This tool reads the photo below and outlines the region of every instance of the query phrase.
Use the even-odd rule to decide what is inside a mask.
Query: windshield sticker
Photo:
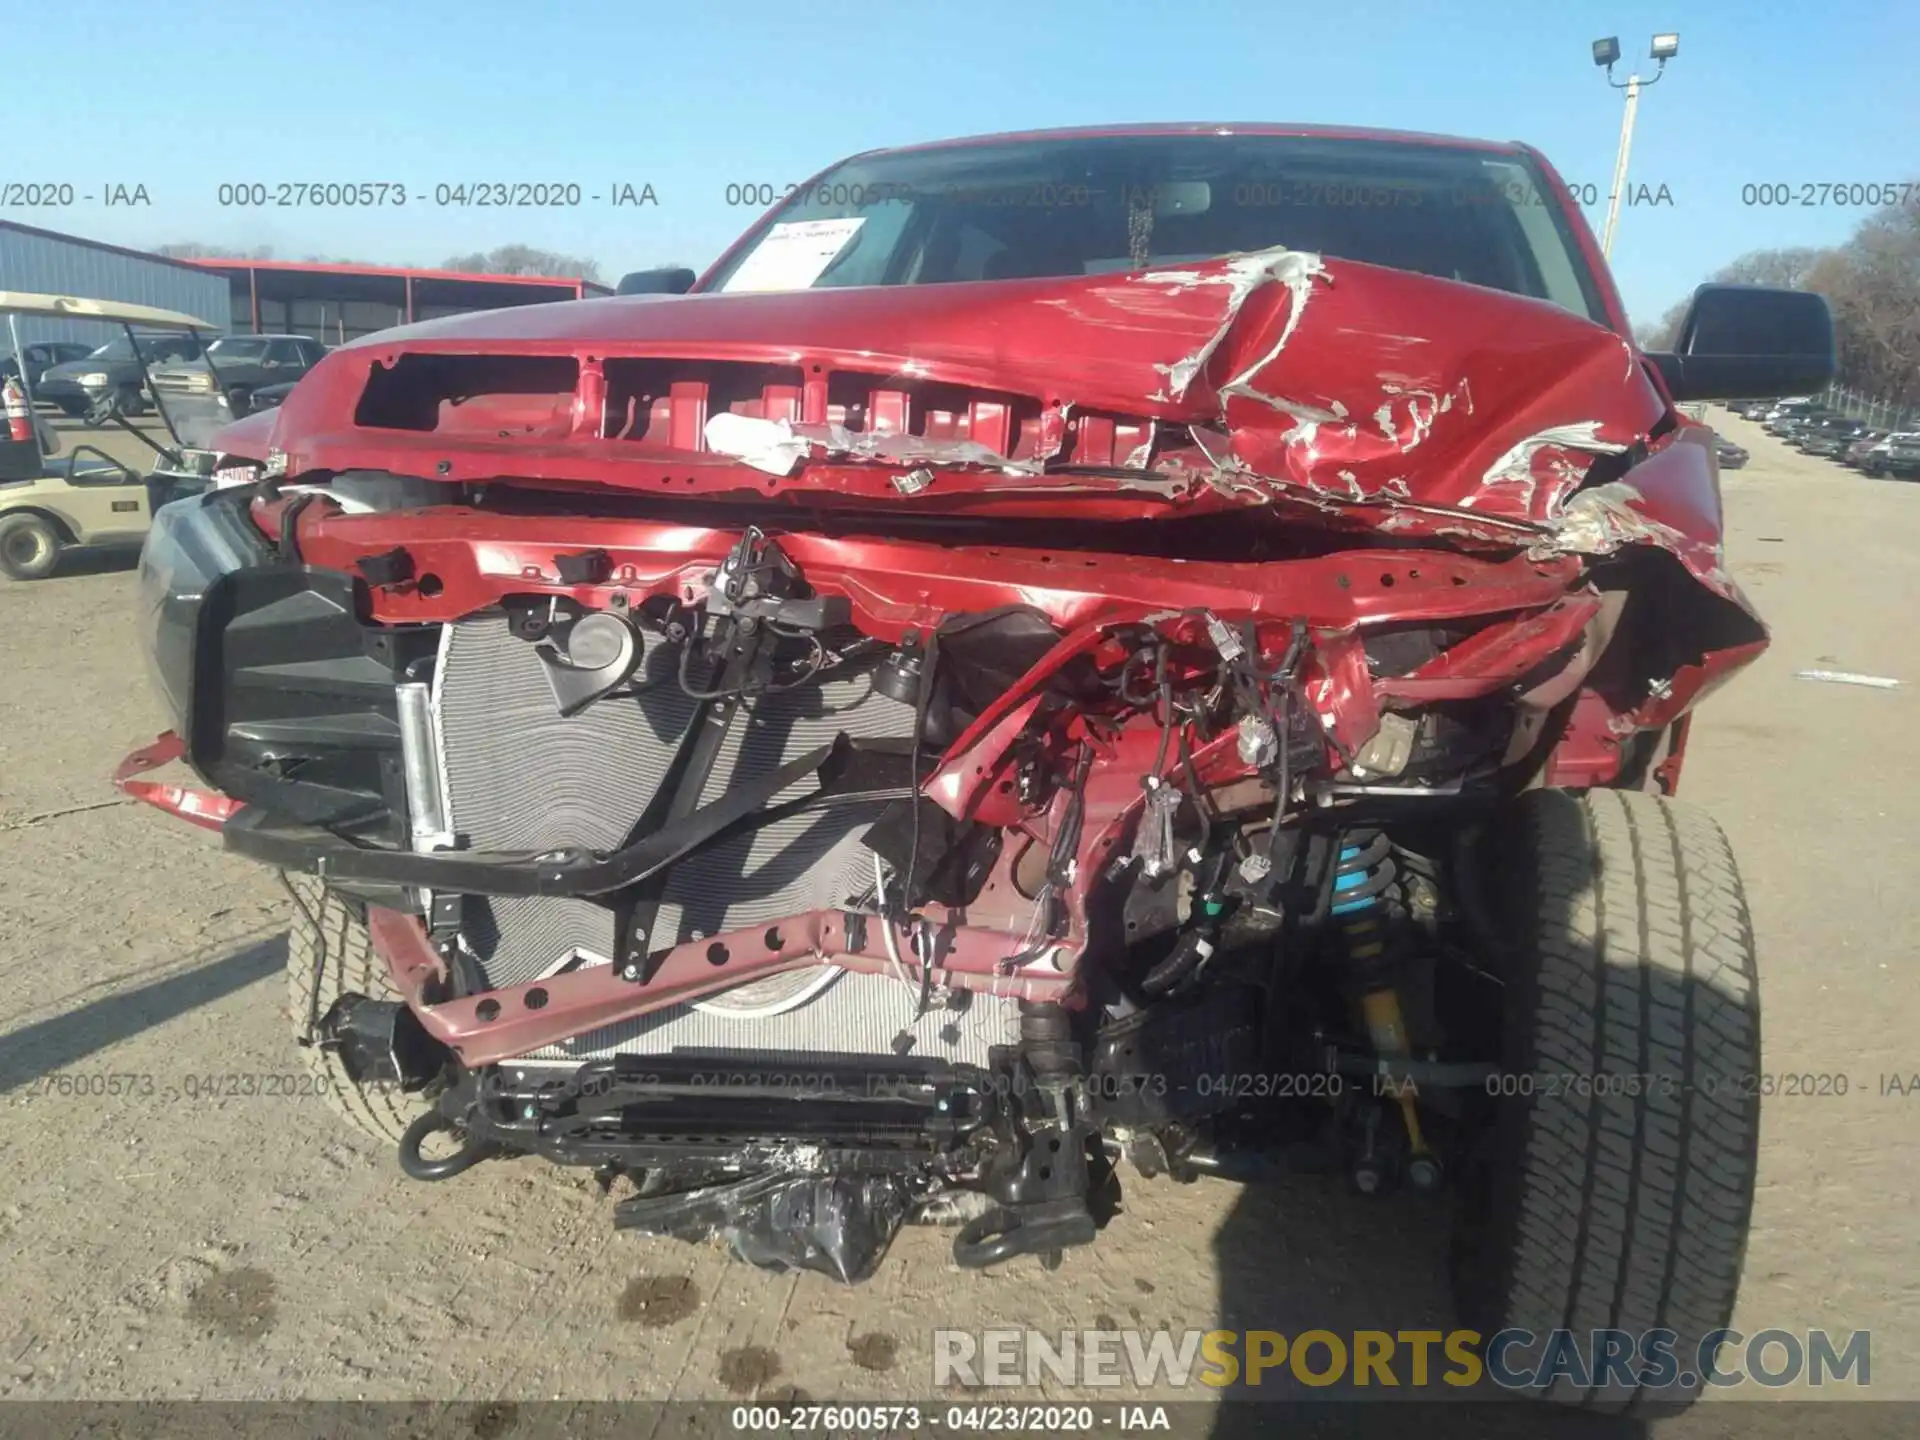
[[[773,291],[810,288],[865,223],[865,216],[776,223],[721,288],[725,292]]]

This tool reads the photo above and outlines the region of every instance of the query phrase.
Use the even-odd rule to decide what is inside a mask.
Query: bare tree
[[[153,246],[153,253],[169,258],[188,260],[201,259],[233,259],[267,261],[275,258],[272,246],[262,246],[251,249],[210,245],[200,242],[182,241]]]
[[[443,262],[442,269],[496,274],[578,278],[596,282],[600,281],[600,267],[592,258],[571,256],[522,244],[508,244],[489,251],[452,256]]]
[[[1788,247],[1750,251],[1714,273],[1711,279],[1719,283],[1752,284],[1789,288],[1803,288],[1810,273],[1831,252],[1817,247]]]
[[[1905,403],[1920,401],[1920,213],[1890,206],[1869,217],[1841,251],[1832,276],[1822,275],[1822,293],[1827,294],[1845,345],[1843,377],[1849,385]]]
[[[1658,351],[1670,349],[1676,341],[1678,328],[1690,301],[1684,299],[1674,303],[1655,321],[1635,327],[1635,338],[1644,350]]]

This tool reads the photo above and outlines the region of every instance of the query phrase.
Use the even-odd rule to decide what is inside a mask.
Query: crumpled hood
[[[1032,397],[1055,422],[1024,448],[1024,468],[974,439],[935,439],[908,448],[856,442],[815,415],[773,415],[749,401],[718,445],[703,408],[698,433],[675,427],[675,446],[749,461],[803,489],[823,463],[949,464],[964,472],[1030,471],[1029,494],[1046,488],[1045,470],[1076,459],[1073,426],[1091,412],[1166,425],[1149,464],[1201,475],[1195,490],[1257,503],[1281,490],[1328,502],[1446,507],[1511,521],[1549,522],[1596,454],[1621,453],[1646,438],[1668,409],[1626,338],[1553,305],[1464,284],[1279,248],[1190,265],[1083,278],[568,302],[456,317],[372,335],[335,351],[279,412],[274,443],[293,450],[300,436],[342,435],[375,363],[389,368],[407,354],[569,355],[598,364],[627,356],[770,364],[908,388],[936,384]],[[617,455],[598,434],[564,435],[578,454]],[[750,453],[785,435],[785,469]],[[631,443],[620,458],[646,458]]]

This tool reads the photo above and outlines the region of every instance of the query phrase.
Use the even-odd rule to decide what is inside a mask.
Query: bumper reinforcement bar
[[[844,734],[765,775],[733,785],[719,798],[611,853],[566,847],[540,852],[413,852],[363,846],[321,827],[284,822],[251,806],[238,810],[222,827],[227,849],[279,868],[313,873],[327,880],[409,885],[470,894],[555,897],[600,896],[634,885],[738,827],[754,828],[799,811],[882,802],[912,795],[906,757],[856,747]],[[768,809],[774,797],[813,776],[821,787],[812,793]]]

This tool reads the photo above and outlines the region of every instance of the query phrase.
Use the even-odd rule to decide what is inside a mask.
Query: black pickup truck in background
[[[289,386],[307,373],[327,352],[322,342],[302,335],[239,335],[225,337],[209,345],[207,353],[216,369],[235,419],[251,411],[254,393],[262,388]],[[180,365],[152,369],[149,381],[155,389],[180,394],[211,390],[214,380],[205,365]]]

